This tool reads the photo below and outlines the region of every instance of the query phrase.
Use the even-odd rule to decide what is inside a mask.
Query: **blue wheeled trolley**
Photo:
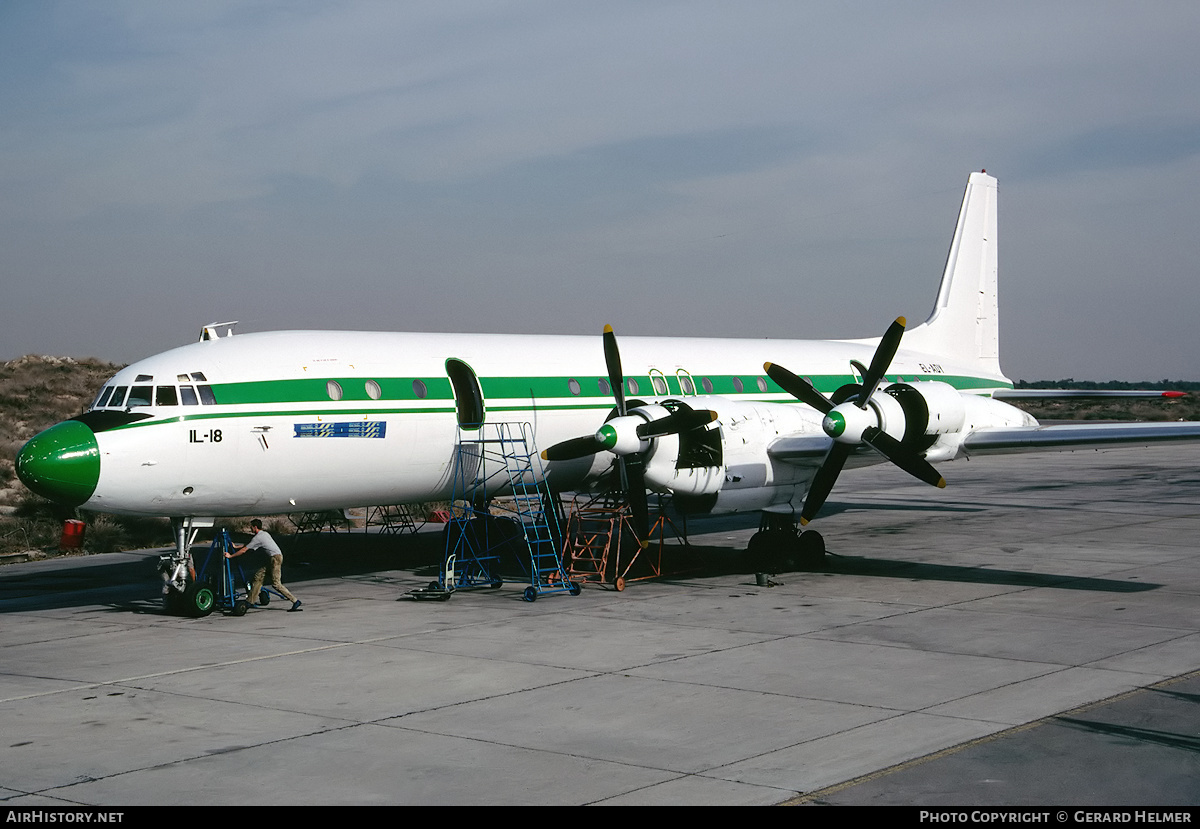
[[[219,529],[215,533],[203,563],[197,572],[197,594],[192,604],[198,609],[207,603],[207,611],[199,615],[206,615],[216,608],[235,616],[244,616],[254,601],[249,595],[250,583],[238,561],[226,558],[225,554],[233,551],[233,545],[227,529]],[[263,586],[257,598],[260,605],[268,604],[272,593],[282,598],[282,594],[269,587]]]

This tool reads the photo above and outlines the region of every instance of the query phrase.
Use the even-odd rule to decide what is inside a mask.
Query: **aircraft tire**
[[[170,615],[181,615],[184,611],[186,604],[184,594],[172,588],[165,593],[163,599],[163,604],[165,612]]]
[[[820,533],[814,530],[802,532],[799,537],[797,547],[800,567],[809,568],[821,568],[825,562],[826,549],[823,537]]]
[[[211,614],[215,606],[215,597],[212,590],[208,587],[198,586],[194,584],[189,586],[184,595],[184,606],[188,615],[194,618],[202,618]]]
[[[745,563],[747,572],[754,573],[762,572],[779,573],[788,569],[789,559],[795,554],[796,538],[794,534],[784,529],[767,529],[755,533],[749,541],[746,552]]]

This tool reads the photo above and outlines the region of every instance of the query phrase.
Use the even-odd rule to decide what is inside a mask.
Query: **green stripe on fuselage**
[[[374,381],[380,388],[380,401],[453,400],[451,387],[447,377],[408,378],[358,377],[309,378],[213,384],[212,389],[219,405],[244,405],[288,403],[325,403],[331,400],[328,390],[329,380],[337,382],[341,389],[341,401],[374,401],[367,389],[367,381]],[[612,400],[612,393],[602,389],[601,380],[607,387],[607,377],[535,377],[479,377],[485,400],[599,399]],[[749,396],[784,393],[783,389],[767,377],[755,375],[692,375],[696,395]],[[941,381],[963,391],[998,386],[996,381],[982,378],[934,374],[903,376],[906,381]],[[856,382],[851,375],[811,375],[812,383],[827,396],[843,385]],[[647,375],[627,376],[627,395],[654,397],[660,396]],[[693,396],[682,391],[679,376],[664,375],[670,396]],[[416,378],[423,383],[427,393],[423,399],[413,389]],[[569,389],[572,379],[578,382],[580,390],[576,395]],[[628,389],[629,378],[637,382],[638,392]],[[711,381],[713,391],[704,390],[703,380]],[[740,381],[743,390],[738,391],[734,380]],[[759,386],[760,380],[765,382],[765,390]]]
[[[445,414],[454,412],[451,386],[447,377],[417,378],[392,378],[334,377],[228,383],[212,385],[218,406],[246,406],[242,411],[212,411],[207,407],[170,407],[181,414],[167,413],[163,407],[152,407],[161,416],[117,427],[113,431],[170,423],[236,417],[377,416],[403,414]],[[479,378],[489,413],[530,410],[611,410],[613,395],[601,391],[600,377],[490,377]],[[785,403],[797,402],[769,378],[753,375],[692,375],[699,394],[708,394],[700,385],[705,378],[714,385],[711,394],[750,401]],[[962,391],[1012,385],[984,378],[933,374],[929,375],[901,375],[906,382],[933,380],[946,383]],[[841,386],[856,381],[851,375],[811,375],[815,387],[828,395]],[[637,375],[638,397],[659,398],[648,376]],[[342,400],[333,402],[328,393],[328,380],[335,380],[342,389]],[[678,377],[666,376],[670,396],[688,398],[680,392]],[[381,391],[378,401],[367,393],[366,380],[375,380]],[[426,398],[416,397],[413,379],[420,379],[427,390]],[[270,410],[257,407],[272,404],[297,404],[297,408]],[[424,401],[416,406],[387,406],[392,401]],[[580,393],[573,396],[568,385],[572,379],[579,380]],[[736,391],[735,378],[741,381],[743,391]],[[766,392],[757,385],[760,378],[766,382]],[[337,406],[365,402],[367,406]],[[885,381],[899,381],[895,375]]]

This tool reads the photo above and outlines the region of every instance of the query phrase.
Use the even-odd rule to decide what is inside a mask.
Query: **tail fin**
[[[983,172],[970,174],[934,308],[926,321],[904,335],[905,347],[973,365],[975,371],[1003,378],[998,356],[997,233],[997,180]]]

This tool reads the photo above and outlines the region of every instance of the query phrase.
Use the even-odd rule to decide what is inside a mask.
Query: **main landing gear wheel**
[[[825,564],[826,549],[823,537],[820,533],[814,530],[810,530],[801,533],[797,541],[798,563],[802,568],[811,569],[818,569]]]
[[[193,618],[202,618],[211,614],[215,605],[215,595],[210,587],[193,585],[189,586],[184,595],[184,608],[186,613]]]
[[[767,572],[776,573],[794,570],[805,570],[820,569],[825,563],[825,544],[821,534],[813,530],[800,533],[788,528],[778,527],[761,530],[752,536],[747,549],[747,562],[750,572]]]
[[[174,615],[179,615],[185,612],[186,604],[184,594],[172,588],[164,594],[163,601],[164,610],[167,614]]]

